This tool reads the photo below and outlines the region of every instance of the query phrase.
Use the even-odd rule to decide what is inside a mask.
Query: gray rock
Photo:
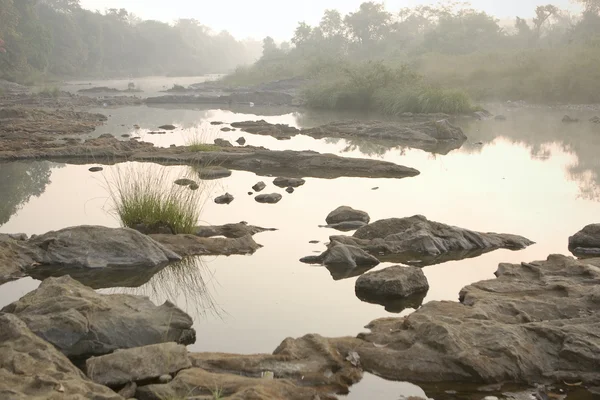
[[[321,226],[321,227],[333,229],[344,232],[347,232],[356,230],[362,227],[368,225],[364,222],[360,221],[345,221],[347,222],[343,222],[327,225]]]
[[[214,144],[220,147],[233,147],[232,143],[227,140],[219,138],[218,138],[214,140]]]
[[[292,187],[288,187],[287,189],[286,187],[286,192],[290,194],[294,193],[295,191],[296,190]]]
[[[282,195],[277,193],[273,193],[271,194],[264,194],[256,196],[255,199],[257,202],[262,203],[274,204],[279,202],[282,198]]]
[[[262,181],[261,181],[257,183],[251,188],[256,192],[260,192],[266,188],[266,184]]]
[[[358,266],[364,266],[373,267],[379,264],[379,260],[366,252],[357,247],[344,245],[340,244],[336,244],[327,249],[324,253],[319,256],[312,256],[303,258],[299,261],[306,263],[313,264],[321,264],[326,266],[333,265],[340,265],[350,269],[355,268]]]
[[[355,285],[355,289],[356,293],[359,298],[377,298],[384,299],[405,298],[415,294],[428,291],[429,285],[426,277],[421,268],[415,267],[392,266],[379,271],[369,272],[358,278]]]
[[[565,115],[562,120],[562,122],[567,123],[572,123],[579,122],[579,119],[570,117],[569,115]]]
[[[93,172],[98,172],[103,171],[103,167],[92,167],[88,169],[90,170],[88,171]]]
[[[232,173],[229,169],[222,167],[218,167],[205,167],[198,170],[198,175],[200,179],[205,180],[214,180],[228,177],[232,175]]]
[[[171,124],[168,124],[160,126],[159,125],[158,129],[167,130],[173,130],[177,129],[177,127]]]
[[[180,178],[182,179],[176,179],[178,180],[174,181],[175,184],[181,186],[189,186],[197,183],[193,180],[185,178]]]
[[[210,124],[213,125],[220,125],[224,124],[223,122],[219,121],[211,121]]]
[[[158,379],[159,383],[164,384],[168,383],[173,380],[173,377],[169,374],[164,374],[166,375],[161,375]]]
[[[417,215],[409,218],[396,218],[381,220],[370,224],[358,229],[353,236],[332,236],[330,246],[337,244],[344,244],[358,247],[378,257],[385,257],[386,261],[414,264],[421,266],[478,256],[484,253],[501,248],[516,250],[522,249],[534,243],[524,237],[508,234],[486,233],[472,231],[428,220],[423,216]]]
[[[189,189],[193,191],[194,191],[198,190],[200,186],[197,183],[193,183],[189,185]]]
[[[305,184],[305,180],[300,178],[293,178],[277,177],[273,182],[274,185],[281,188],[293,187],[294,188],[301,186]]]
[[[263,120],[257,121],[248,121],[232,123],[231,126],[252,134],[271,136],[277,139],[282,140],[290,139],[293,136],[297,135],[300,131],[296,128],[281,124],[271,124]]]
[[[370,223],[370,218],[368,214],[364,211],[356,210],[350,207],[346,206],[341,206],[336,209],[329,214],[326,218],[327,224],[336,224],[344,222],[353,221],[360,221],[366,224]]]
[[[108,388],[91,381],[61,353],[51,344],[41,339],[32,332],[23,321],[11,314],[0,314],[0,384],[0,397],[4,400],[19,400],[23,399],[40,400],[56,399],[123,400],[123,398]]]
[[[184,257],[192,256],[213,255],[243,255],[252,254],[263,246],[257,243],[250,234],[238,238],[202,237],[192,235],[152,234],[151,237],[169,249]]]
[[[244,146],[246,143],[246,139],[243,137],[241,137],[236,140],[236,141],[240,146]]]
[[[596,256],[600,255],[600,224],[590,224],[585,227],[574,235],[569,237],[568,248],[573,254],[579,257],[583,257]]]
[[[111,387],[119,386],[131,382],[137,382],[157,378],[164,375],[178,372],[192,366],[188,357],[185,346],[174,343],[160,343],[160,344],[115,351],[114,353],[90,358],[86,361],[86,369],[88,377],[96,383]]]
[[[249,235],[253,236],[258,233],[269,231],[275,231],[278,229],[270,228],[264,228],[251,225],[243,221],[235,224],[227,224],[219,226],[200,226],[196,228],[195,236],[208,238],[210,237],[221,236],[228,238],[240,238]]]
[[[130,399],[134,397],[137,389],[137,384],[134,382],[130,382],[124,386],[121,390],[119,390],[118,394],[125,399]]]
[[[231,194],[227,193],[223,195],[216,198],[215,198],[214,202],[217,204],[231,204],[229,203],[233,202],[234,198]]]
[[[68,276],[57,278],[48,278],[36,289],[15,302],[3,308],[2,312],[14,314],[27,324],[30,330],[43,339],[52,344],[65,355],[71,358],[83,358],[107,354],[117,350],[168,342],[190,344],[195,342],[195,332],[192,327],[193,322],[191,317],[169,302],[157,307],[146,297],[121,294],[104,295],[84,286]]]

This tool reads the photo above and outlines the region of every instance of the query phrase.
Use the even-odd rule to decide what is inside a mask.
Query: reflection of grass
[[[132,228],[142,225],[151,231],[161,228],[168,228],[174,233],[193,233],[194,229],[198,222],[202,207],[201,196],[202,190],[195,191],[174,184],[175,178],[170,175],[167,168],[163,166],[159,169],[146,167],[138,168],[131,167],[124,170],[117,166],[115,170],[114,179],[110,182],[106,180],[109,192],[115,206],[115,211],[124,226]]]

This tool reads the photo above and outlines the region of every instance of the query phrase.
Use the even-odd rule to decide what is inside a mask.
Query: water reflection
[[[357,296],[361,301],[372,304],[376,304],[384,306],[385,310],[389,312],[398,314],[407,309],[418,309],[422,304],[427,295],[427,292],[422,292],[403,298],[398,298],[369,295],[365,293],[356,293]]]

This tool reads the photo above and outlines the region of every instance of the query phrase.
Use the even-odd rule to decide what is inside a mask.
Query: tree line
[[[240,64],[251,63],[260,56],[261,48],[260,42],[237,40],[226,31],[215,33],[195,19],[181,19],[172,24],[151,20],[143,21],[124,9],[109,9],[102,13],[82,9],[78,0],[0,0],[0,79],[23,81],[50,76],[63,77],[96,76],[189,75],[225,72]]]

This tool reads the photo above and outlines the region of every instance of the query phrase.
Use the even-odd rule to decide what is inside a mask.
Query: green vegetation
[[[214,134],[211,130],[207,128],[202,127],[189,131],[184,137],[184,144],[190,151],[195,152],[206,152],[217,151],[221,148],[214,144],[208,143],[209,138],[211,138]]]
[[[39,96],[46,97],[58,98],[59,97],[61,92],[59,88],[55,86],[46,86],[37,92]]]
[[[166,228],[177,234],[182,233],[188,234],[193,233],[199,219],[202,207],[201,196],[201,190],[194,191],[174,184],[175,177],[170,176],[166,167],[159,170],[151,168],[138,168],[130,167],[116,167],[112,181],[106,180],[110,196],[114,204],[115,211],[124,226],[132,228],[142,224],[150,230]]]

